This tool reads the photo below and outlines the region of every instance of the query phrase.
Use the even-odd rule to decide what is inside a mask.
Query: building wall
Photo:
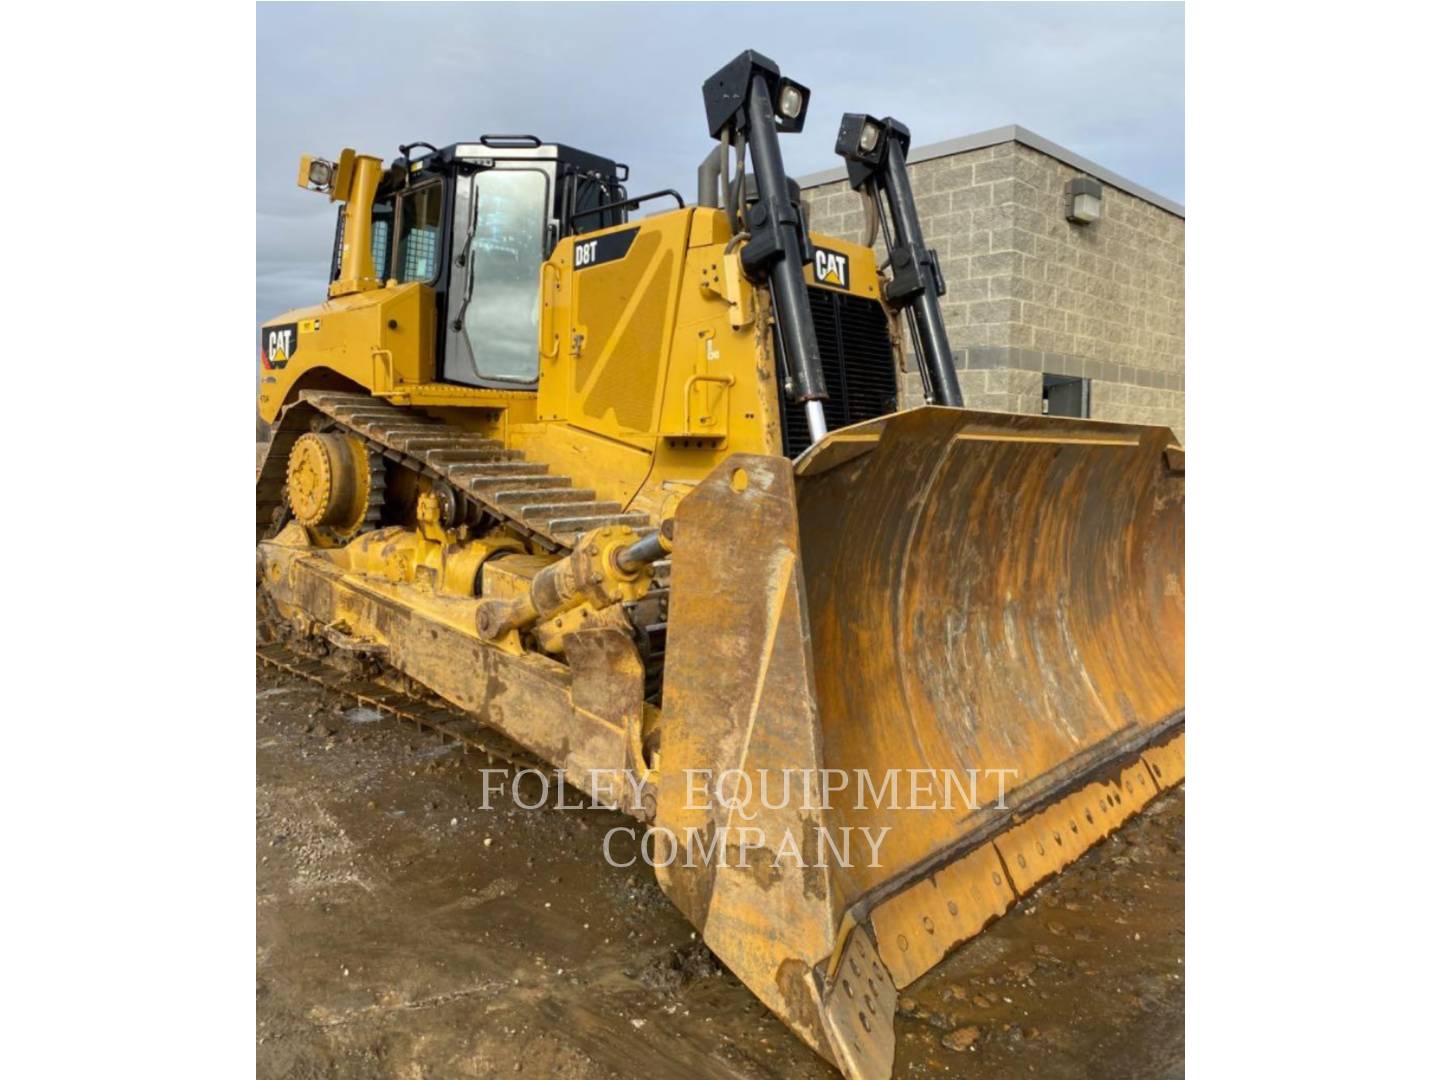
[[[927,243],[938,251],[948,290],[941,302],[967,405],[1005,411],[1040,413],[1042,373],[1090,378],[1092,418],[1168,425],[1184,440],[1184,218],[1102,180],[1102,219],[1084,227],[1065,220],[1063,186],[1081,170],[1020,142],[1010,141],[911,163],[910,175]],[[858,242],[864,226],[860,197],[842,180],[807,188],[811,230]],[[924,400],[912,357],[906,357],[901,404],[909,406]]]

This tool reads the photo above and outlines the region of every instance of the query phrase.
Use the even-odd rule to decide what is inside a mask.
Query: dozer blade
[[[1050,874],[1064,867],[1183,774],[1183,453],[1168,429],[929,407],[835,432],[793,464],[780,457],[734,455],[684,499],[677,514],[655,825],[657,876],[715,953],[802,1038],[852,1078],[890,1075],[896,990],[913,981]]]

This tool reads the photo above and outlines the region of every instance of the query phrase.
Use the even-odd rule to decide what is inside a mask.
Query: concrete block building
[[[1013,412],[1049,412],[1169,426],[1184,439],[1184,207],[1016,125],[910,150],[909,169],[926,241],[938,254],[948,289],[941,302],[967,406]],[[813,230],[860,242],[864,220],[862,203],[839,168],[799,179]],[[1078,190],[1099,192],[1099,217],[1086,223],[1071,220],[1073,181],[1088,179]],[[908,353],[899,388],[903,408],[923,402],[919,373]]]

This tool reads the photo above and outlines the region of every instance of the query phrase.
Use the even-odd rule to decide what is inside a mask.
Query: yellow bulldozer
[[[897,993],[1183,776],[1183,451],[1166,428],[966,410],[942,316],[940,260],[925,244],[906,170],[910,132],[895,119],[847,113],[835,147],[866,210],[862,244],[811,233],[778,136],[803,129],[810,93],[764,56],[747,50],[703,83],[712,151],[701,166],[695,205],[672,190],[633,196],[618,162],[530,136],[488,136],[443,147],[411,143],[392,164],[347,149],[334,160],[302,158],[298,183],[340,204],[328,299],[261,328],[259,411],[272,430],[257,476],[257,567],[264,632],[417,684],[523,747],[592,799],[630,815],[662,887],[719,959],[803,1040],[850,1078],[891,1074]],[[919,370],[928,405],[897,412],[897,371]],[[635,217],[657,199],[679,204]]]

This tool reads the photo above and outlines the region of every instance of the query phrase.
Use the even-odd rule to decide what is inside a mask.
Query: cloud
[[[746,44],[770,56],[813,92],[806,132],[782,140],[792,176],[834,167],[834,131],[845,110],[893,115],[910,125],[916,146],[1016,122],[1178,202],[1184,199],[1183,5],[1177,3],[1057,4],[416,4],[261,4],[257,10],[257,320],[323,299],[334,229],[334,206],[294,185],[301,153],[332,155],[346,145],[390,159],[401,142],[422,140],[442,145],[491,132],[527,132],[626,161],[632,166],[632,192],[674,187],[690,196],[696,166],[712,144],[705,129],[700,84]]]

